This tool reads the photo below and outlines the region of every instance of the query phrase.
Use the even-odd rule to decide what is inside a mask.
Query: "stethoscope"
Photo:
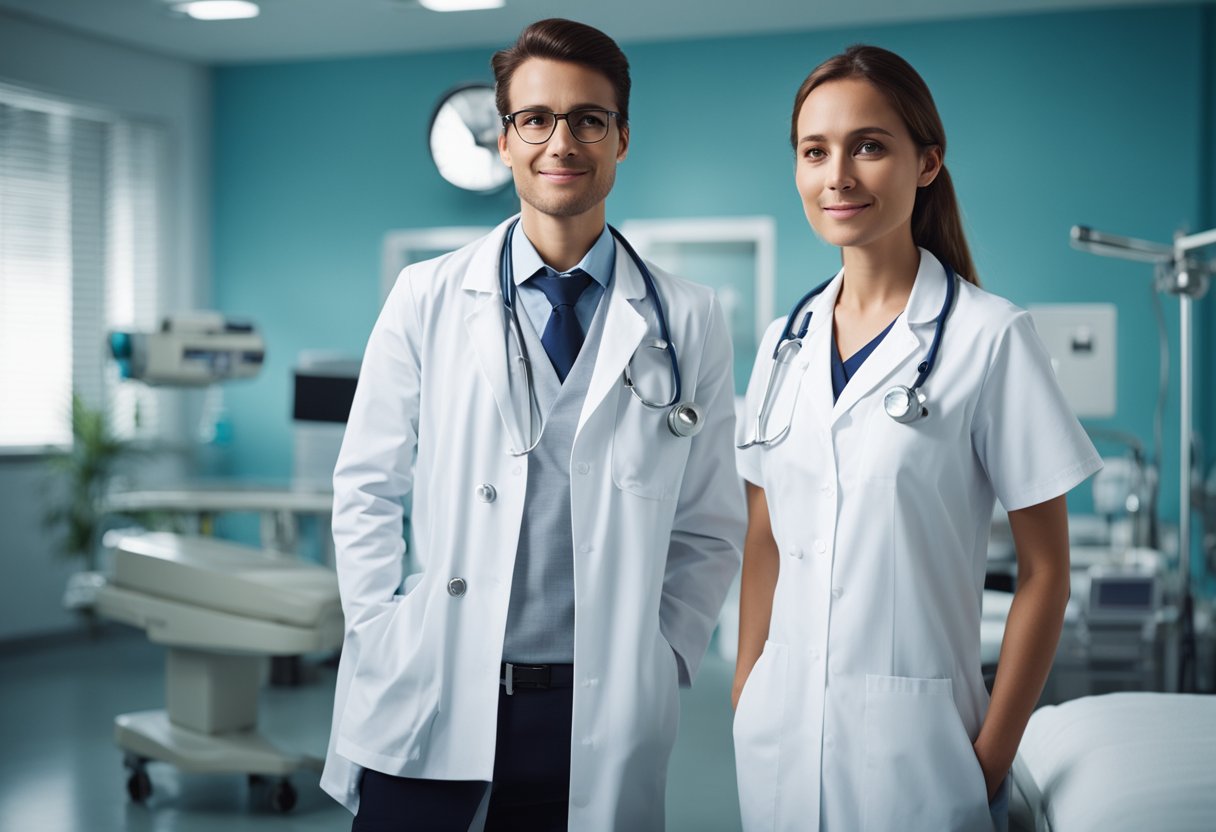
[[[653,304],[658,323],[660,337],[647,342],[642,346],[666,351],[669,360],[673,392],[668,401],[651,401],[642,394],[635,383],[631,372],[632,356],[623,371],[623,384],[638,401],[648,408],[660,409],[669,408],[666,421],[670,431],[675,437],[690,438],[699,433],[703,426],[704,414],[703,408],[695,402],[681,402],[682,385],[677,354],[670,337],[664,309],[652,275],[642,259],[618,230],[608,224],[609,232],[623,247],[639,270]],[[499,263],[501,288],[507,321],[518,347],[517,359],[521,364],[529,399],[529,437],[535,437],[522,451],[510,447],[507,452],[513,456],[524,456],[536,448],[539,443],[545,427],[530,368],[530,362],[515,306],[515,288],[512,258],[510,254],[513,234],[519,220],[515,219],[507,229],[500,253]],[[533,426],[537,419],[540,423],[540,430],[534,433]]]
[[[780,366],[788,364],[800,350],[810,325],[812,310],[808,309],[795,336],[794,327],[799,311],[831,284],[830,278],[807,293],[792,307],[780,336],[773,351],[773,361],[753,427],[752,438],[736,448],[743,449],[756,445],[768,446],[780,442],[790,430],[792,420],[776,435],[767,437],[761,435],[769,414],[775,386],[774,382]],[[912,386],[895,385],[888,389],[883,396],[883,407],[888,416],[898,423],[911,424],[928,415],[925,394],[920,390],[933,368],[955,294],[955,274],[948,265],[943,264],[946,274],[946,291],[944,303],[936,321],[934,337],[925,360],[919,364],[917,377]]]

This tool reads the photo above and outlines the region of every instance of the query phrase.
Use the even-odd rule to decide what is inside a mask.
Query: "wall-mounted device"
[[[109,347],[123,378],[141,381],[149,385],[206,386],[221,381],[257,376],[265,360],[265,342],[252,323],[231,320],[216,312],[193,312],[166,316],[156,332],[113,331],[109,335]]]

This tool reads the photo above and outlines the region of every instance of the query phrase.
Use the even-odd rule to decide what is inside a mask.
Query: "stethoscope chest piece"
[[[673,406],[669,411],[667,418],[668,427],[674,436],[682,438],[690,438],[695,436],[702,430],[704,419],[704,412],[702,407],[694,402],[685,402]]]
[[[899,384],[888,389],[883,398],[883,407],[888,416],[898,423],[906,424],[911,423],[927,415],[928,411],[924,406],[925,396],[918,391]]]

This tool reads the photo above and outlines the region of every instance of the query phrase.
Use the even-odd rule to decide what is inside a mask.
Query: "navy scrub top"
[[[834,400],[838,399],[841,393],[848,382],[891,329],[895,321],[893,320],[883,331],[856,352],[847,360],[842,360],[833,330],[831,358],[831,372]]]

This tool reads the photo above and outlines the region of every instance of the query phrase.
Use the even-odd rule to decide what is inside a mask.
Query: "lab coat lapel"
[[[830,427],[833,405],[830,360],[830,349],[832,333],[832,314],[841,284],[843,271],[838,273],[830,284],[812,302],[812,317],[802,350],[795,360],[795,371],[801,374],[801,386],[806,389],[798,394],[799,400],[805,396],[806,405],[795,407],[794,402],[789,403],[795,418],[801,418],[803,413],[809,414],[813,429],[819,431]],[[799,319],[795,327],[802,325]],[[791,383],[795,380],[791,373]]]
[[[885,382],[911,385],[916,379],[916,357],[927,353],[933,332],[933,327],[945,294],[945,272],[934,256],[921,248],[921,263],[905,310],[896,320],[892,328],[845,386],[832,411],[832,425],[859,401]],[[907,378],[892,379],[897,372],[906,373]],[[828,390],[831,385],[829,368]]]
[[[464,319],[471,346],[478,360],[483,376],[490,388],[511,443],[526,442],[527,438],[520,425],[520,417],[528,415],[529,401],[523,365],[516,357],[520,348],[508,334],[507,317],[498,280],[499,255],[509,219],[488,235],[472,258],[462,283],[462,290],[478,295],[473,309]],[[511,389],[513,380],[517,388],[518,406],[513,403]]]
[[[578,432],[602,402],[614,385],[618,384],[626,365],[640,344],[647,331],[646,319],[634,306],[633,301],[644,298],[646,294],[645,284],[637,266],[618,241],[616,251],[614,276],[607,297],[600,302],[608,302],[598,353],[578,425]]]
[[[916,355],[919,341],[908,325],[905,315],[901,314],[891,329],[871,354],[866,358],[857,372],[845,386],[831,411],[832,425],[861,399],[889,378],[912,357]],[[827,388],[831,392],[830,357],[824,363],[829,369]],[[912,374],[905,383],[910,385],[916,376]],[[831,335],[829,331],[828,345],[830,350]]]

